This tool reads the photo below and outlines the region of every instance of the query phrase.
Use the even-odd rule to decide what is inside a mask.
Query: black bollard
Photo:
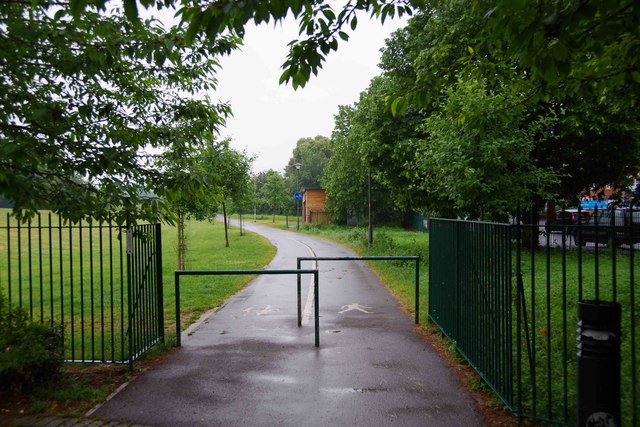
[[[618,303],[599,301],[579,301],[578,308],[577,396],[577,427],[594,427],[599,426],[616,427],[621,425],[620,416],[620,365],[621,307]]]

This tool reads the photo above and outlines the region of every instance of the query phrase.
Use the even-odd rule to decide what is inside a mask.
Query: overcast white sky
[[[331,52],[322,70],[302,89],[294,91],[290,85],[279,85],[280,67],[286,58],[288,42],[297,37],[297,25],[291,18],[274,28],[273,24],[247,28],[243,48],[222,59],[222,69],[218,74],[218,89],[213,97],[222,101],[230,101],[234,115],[222,131],[222,137],[230,137],[233,141],[232,146],[256,157],[253,166],[254,173],[273,169],[282,173],[299,138],[321,135],[330,137],[338,105],[350,105],[357,101],[360,93],[367,88],[371,79],[381,73],[377,66],[380,58],[380,50],[391,33],[405,24],[407,19],[388,21],[383,25],[363,15],[358,17],[358,26],[355,32],[350,32],[350,40],[346,43],[342,42],[337,52]]]

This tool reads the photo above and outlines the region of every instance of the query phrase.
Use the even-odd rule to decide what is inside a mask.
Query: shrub
[[[28,315],[22,308],[10,307],[4,296],[0,293],[0,384],[4,385],[0,389],[0,394],[18,394],[29,391],[37,384],[45,383],[58,377],[63,360],[63,340],[61,328],[46,326],[30,320]]]

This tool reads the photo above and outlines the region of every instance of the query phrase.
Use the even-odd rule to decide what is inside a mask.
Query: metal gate
[[[96,363],[131,363],[164,337],[162,277],[161,234],[159,224],[138,225],[129,227],[119,226],[111,221],[83,221],[72,224],[50,214],[43,214],[26,223],[15,221],[7,212],[5,224],[0,229],[0,292],[11,307],[23,309],[33,321],[61,328],[64,339],[64,357],[67,362]]]

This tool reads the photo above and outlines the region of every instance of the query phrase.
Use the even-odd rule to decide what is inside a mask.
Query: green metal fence
[[[632,227],[622,231],[613,221],[601,226],[578,221],[540,219],[536,216],[510,225],[436,219],[430,220],[429,316],[455,344],[457,348],[510,409],[517,415],[562,425],[576,425],[577,306],[579,301],[609,301],[619,303],[622,309],[620,425],[639,426],[640,402],[637,391],[640,321],[638,314],[640,298],[635,272],[639,262]],[[616,240],[600,239],[601,235],[617,236],[623,236]],[[558,218],[568,218],[563,211]]]
[[[111,222],[83,221],[71,224],[52,214],[39,215],[32,221],[20,223],[7,214],[4,226],[0,227],[0,291],[12,307],[20,307],[27,312],[32,320],[53,326],[62,326],[66,361],[86,363],[131,363],[164,336],[163,315],[161,237],[159,224],[121,227]]]
[[[513,327],[511,268],[511,249],[508,225],[446,220],[430,220],[429,316],[455,344],[460,352],[505,402],[511,402],[514,398],[513,379],[514,375],[511,331]]]

